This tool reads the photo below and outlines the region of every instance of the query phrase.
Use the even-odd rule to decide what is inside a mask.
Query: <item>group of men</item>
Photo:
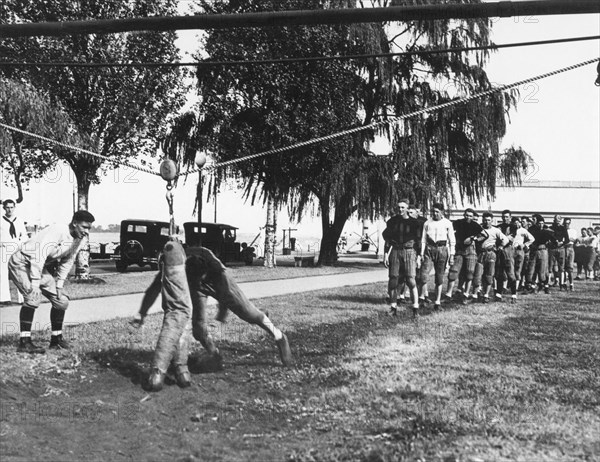
[[[481,224],[477,221],[478,215],[472,208],[466,208],[463,218],[452,222],[444,217],[444,206],[440,203],[433,203],[431,219],[422,218],[417,207],[410,206],[408,200],[401,200],[398,205],[399,213],[388,220],[382,235],[385,241],[384,263],[389,269],[388,292],[391,315],[397,315],[398,305],[406,300],[405,289],[409,291],[413,316],[418,316],[420,306],[431,303],[427,286],[429,276],[433,268],[435,287],[433,305],[434,310],[439,310],[443,301],[457,300],[466,305],[475,298],[485,304],[493,300],[501,301],[505,293],[510,292],[510,303],[516,303],[518,291],[528,294],[542,290],[548,294],[550,290],[550,278],[559,289],[573,291],[574,245],[578,235],[571,227],[571,219],[555,215],[552,225],[547,226],[542,215],[534,214],[530,217],[513,217],[509,210],[503,210],[501,222],[495,226],[493,213],[483,212]],[[449,268],[447,290],[443,293],[443,280],[448,264]]]
[[[221,355],[208,331],[207,308],[207,297],[212,296],[219,304],[217,319],[224,323],[229,310],[248,323],[256,325],[269,333],[277,345],[282,363],[287,367],[294,362],[286,335],[277,328],[266,314],[257,309],[241,290],[223,265],[211,251],[201,247],[186,250],[173,236],[165,246],[159,258],[159,271],[143,297],[138,316],[130,323],[135,327],[141,327],[149,309],[160,294],[165,315],[155,351],[151,371],[146,385],[151,392],[161,390],[169,369],[178,386],[188,387],[191,383],[188,367],[188,330],[192,331],[193,337],[202,344],[208,355],[203,364],[215,371],[222,366]],[[15,242],[8,259],[7,274],[23,297],[20,313],[20,336],[17,352],[43,354],[46,350],[32,342],[31,330],[35,312],[41,302],[42,294],[51,304],[50,317],[52,333],[49,346],[50,350],[64,350],[72,348],[62,332],[66,309],[70,300],[64,292],[64,285],[78,253],[87,242],[90,230],[95,219],[90,212],[84,210],[76,211],[68,225],[51,225],[31,237],[18,236],[18,224],[11,220],[14,202],[4,202],[6,226],[2,227],[2,240],[6,231]]]

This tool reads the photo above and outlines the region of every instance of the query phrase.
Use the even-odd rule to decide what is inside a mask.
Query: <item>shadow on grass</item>
[[[86,353],[84,357],[98,364],[101,368],[110,369],[129,379],[133,384],[138,385],[143,384],[149,372],[149,366],[151,363],[154,351],[135,349],[124,347],[119,347],[99,351]]]
[[[318,297],[318,299],[325,301],[344,302],[354,304],[371,304],[375,305],[385,303],[385,297],[379,297],[371,295],[346,295],[342,294],[336,295],[331,295],[323,295]],[[331,309],[336,309],[340,310],[347,309],[344,307],[331,307]],[[357,309],[365,309],[362,307],[358,306]]]
[[[469,331],[473,345],[468,354],[477,357],[483,364],[500,372],[507,367],[517,367],[522,371],[530,375],[534,381],[536,390],[523,391],[523,394],[531,393],[540,394],[562,404],[576,405],[587,409],[600,405],[600,372],[597,367],[600,354],[600,310],[596,316],[588,314],[589,300],[584,298],[583,303],[578,299],[564,299],[550,307],[542,301],[505,319],[501,324],[488,327],[476,328]]]

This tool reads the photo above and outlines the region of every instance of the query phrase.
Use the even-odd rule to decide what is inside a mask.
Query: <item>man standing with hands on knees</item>
[[[44,229],[23,244],[19,250],[13,254],[9,262],[9,276],[25,299],[20,314],[20,340],[16,351],[30,353],[45,353],[44,349],[33,344],[31,340],[31,329],[35,311],[41,301],[41,295],[45,296],[52,305],[50,316],[52,333],[50,343],[50,349],[70,349],[69,343],[62,337],[62,330],[65,313],[70,301],[63,292],[63,286],[79,250],[86,244],[92,224],[96,218],[86,210],[78,210],[68,225],[53,225]]]
[[[443,280],[446,267],[449,259],[451,266],[454,262],[455,236],[452,222],[443,216],[444,209],[442,203],[434,203],[432,207],[432,218],[426,221],[424,225],[421,242],[421,252],[422,264],[420,270],[420,283],[422,288],[425,286],[432,264],[435,270],[435,296],[434,309],[439,311],[441,303]]]
[[[390,314],[397,315],[397,291],[400,283],[405,282],[411,292],[413,316],[417,317],[419,308],[418,295],[418,289],[416,285],[416,270],[420,263],[420,257],[421,227],[419,221],[408,216],[408,201],[403,199],[398,203],[399,214],[389,219],[386,224],[386,228],[381,235],[385,241],[384,256],[384,265],[389,269],[388,292],[390,300]]]

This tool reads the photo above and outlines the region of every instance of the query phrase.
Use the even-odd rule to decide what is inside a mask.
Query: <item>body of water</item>
[[[92,232],[90,235],[90,244],[92,252],[100,252],[100,244],[106,244],[106,253],[112,253],[115,246],[119,243],[120,237],[119,233],[109,232]],[[302,235],[292,232],[292,237],[296,239],[296,245],[300,251],[311,251],[318,250],[320,243],[321,236],[311,235]],[[258,254],[262,255],[264,243],[264,235],[257,237],[257,233],[237,232],[237,241],[241,243],[245,242],[249,245],[254,242],[254,246],[259,250]],[[283,232],[279,231],[276,235],[276,247],[283,248]],[[290,247],[287,232],[286,231],[286,247]]]

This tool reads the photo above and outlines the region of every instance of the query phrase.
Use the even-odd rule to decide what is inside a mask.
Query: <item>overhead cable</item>
[[[375,58],[385,58],[398,56],[428,55],[502,49],[506,48],[543,45],[594,40],[600,39],[600,35],[567,38],[509,43],[483,46],[450,48],[429,50],[409,51],[393,53],[379,53],[336,56],[321,56],[237,61],[210,61],[167,63],[154,63],[150,62],[136,63],[94,63],[72,62],[24,62],[0,61],[0,67],[63,67],[86,68],[121,67],[145,67],[149,68],[166,67],[219,67],[261,65],[284,64],[299,62],[329,61],[338,60],[353,60]]]
[[[367,8],[356,8],[270,11],[232,14],[200,14],[188,16],[160,17],[143,17],[112,19],[103,19],[12,24],[0,24],[0,38],[19,37],[103,34],[138,31],[157,31],[203,29],[221,29],[245,27],[279,27],[297,25],[341,24],[379,22],[469,18],[583,14],[600,13],[600,2],[596,0],[530,0],[528,1],[504,1],[466,4],[452,3],[425,5],[410,5]]]

